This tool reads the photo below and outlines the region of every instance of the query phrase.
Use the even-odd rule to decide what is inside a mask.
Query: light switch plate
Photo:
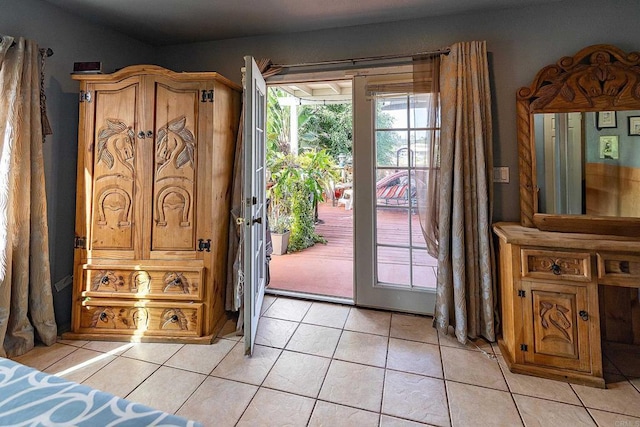
[[[493,170],[493,182],[498,183],[509,183],[509,167],[494,167]]]

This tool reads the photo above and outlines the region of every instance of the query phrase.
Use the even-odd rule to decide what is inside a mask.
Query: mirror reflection
[[[640,217],[640,110],[626,111],[578,112],[533,114],[533,123],[535,143],[536,173],[538,212],[552,214],[594,215],[624,217]]]

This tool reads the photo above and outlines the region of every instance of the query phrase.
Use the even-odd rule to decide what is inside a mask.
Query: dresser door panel
[[[524,353],[524,358],[527,363],[590,372],[589,326],[587,290],[587,286],[550,284],[522,281],[522,287],[525,292],[524,303],[524,325],[530,327],[525,327],[525,339],[527,347]],[[586,315],[586,321],[582,318],[581,313]]]

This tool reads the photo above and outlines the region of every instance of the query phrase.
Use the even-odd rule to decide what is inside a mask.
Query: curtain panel
[[[40,78],[41,54],[35,42],[19,38],[3,36],[0,42],[0,344],[0,356],[16,356],[25,353],[33,348],[36,336],[45,344],[50,345],[56,342],[57,329],[54,318],[49,259],[47,213],[42,145],[43,141],[43,127],[41,104],[41,82]]]
[[[490,341],[495,341],[495,297],[491,233],[492,201],[491,173],[492,169],[492,127],[490,90],[486,42],[464,42],[453,45],[449,54],[443,57],[440,72],[441,119],[441,152],[439,178],[438,251],[438,268],[434,324],[442,333],[450,333],[450,325],[458,341],[464,344],[468,338],[474,339],[481,336]]]

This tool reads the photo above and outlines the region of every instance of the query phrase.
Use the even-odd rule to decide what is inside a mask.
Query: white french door
[[[252,354],[266,283],[266,247],[265,158],[266,93],[266,84],[252,56],[245,56],[244,119],[244,177],[242,201],[243,210],[242,215],[244,225],[243,256],[244,288],[244,326],[245,354]]]
[[[390,94],[384,97],[369,97],[365,91],[372,76],[353,76],[354,143],[353,148],[354,174],[353,192],[354,198],[354,253],[355,305],[420,314],[433,314],[435,302],[435,289],[437,261],[429,256],[419,223],[415,198],[416,180],[426,168],[423,161],[427,156],[429,131],[426,127],[426,112],[424,95],[405,93]],[[264,216],[265,171],[264,167],[265,137],[266,85],[252,59],[247,57],[245,98],[245,174],[244,191],[245,244],[244,253],[245,283],[245,344],[247,353],[251,353],[265,287]]]
[[[416,180],[425,171],[430,129],[426,128],[426,95],[416,95],[409,93],[397,93],[376,97],[366,93],[371,76],[355,76],[354,81],[354,153],[355,235],[356,305],[423,314],[433,314],[435,302],[435,288],[437,261],[428,255],[417,212],[416,197]]]

